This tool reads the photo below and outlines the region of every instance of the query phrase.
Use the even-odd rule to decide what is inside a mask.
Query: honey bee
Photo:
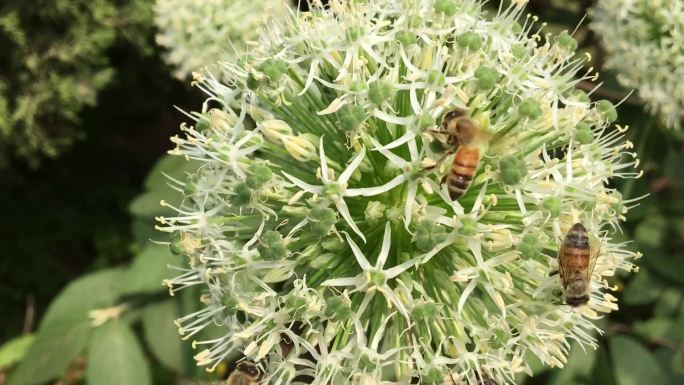
[[[238,363],[235,369],[229,376],[226,381],[225,385],[259,385],[262,380],[262,372],[253,362],[249,361],[243,361]]]
[[[589,296],[591,289],[591,278],[598,253],[598,248],[592,249],[590,237],[585,227],[580,223],[575,223],[567,233],[558,253],[558,269],[555,273],[559,272],[564,292],[565,304],[575,307],[586,304],[589,300]]]
[[[450,198],[455,201],[462,197],[468,189],[474,177],[480,162],[480,142],[487,136],[474,121],[470,119],[465,111],[461,109],[454,109],[446,114],[441,131],[432,131],[433,133],[446,136],[446,142],[448,149],[445,155],[438,163],[439,165],[448,155],[455,154],[449,171],[442,179],[441,184],[446,186],[449,193]]]

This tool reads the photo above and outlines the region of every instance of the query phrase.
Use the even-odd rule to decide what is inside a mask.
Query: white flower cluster
[[[252,0],[248,1],[230,0],[157,0],[155,6],[155,23],[158,29],[156,40],[158,44],[169,50],[165,57],[168,63],[175,67],[174,75],[183,80],[193,72],[221,61],[232,61],[241,55],[247,47],[247,42],[257,38],[257,27],[279,0]]]
[[[563,366],[572,340],[595,347],[595,317],[618,308],[606,279],[619,270],[634,270],[631,260],[640,255],[611,240],[629,205],[609,184],[611,178],[636,178],[638,161],[620,126],[611,126],[618,116],[608,101],[593,102],[574,85],[594,75],[579,72],[585,59],[575,56],[576,41],[567,34],[540,36],[533,17],[519,25],[526,1],[515,1],[488,15],[479,0],[333,0],[326,6],[314,2],[310,13],[281,12],[288,15],[270,23],[260,32],[260,45],[237,63],[223,65],[220,76],[208,75],[197,83],[209,96],[201,111],[188,114],[194,123],[182,127],[185,136],[172,138],[177,147],[171,153],[203,162],[196,174],[176,183],[186,196],[175,217],[160,218],[160,229],[175,234],[170,247],[185,260],[179,276],[166,282],[172,293],[191,286],[200,286],[205,307],[176,321],[181,334],[198,348],[197,362],[211,369],[227,358],[243,355],[266,366],[267,384],[372,384],[513,383],[515,374],[530,371],[526,357],[535,356],[548,366]],[[557,267],[556,254],[569,227],[580,221],[600,244],[588,305],[574,308],[563,303],[559,278],[548,274]],[[445,115],[460,108],[483,131],[478,170],[464,195],[454,201],[442,181],[454,158],[441,130]],[[204,339],[202,332],[219,326],[222,335]]]
[[[615,71],[620,82],[626,87],[636,89],[651,111],[661,116],[665,124],[669,127],[679,129],[684,121],[684,83],[680,80],[684,78],[684,3],[680,0],[599,0],[591,13],[593,21],[591,26],[600,36],[608,55],[606,63],[607,67]]]

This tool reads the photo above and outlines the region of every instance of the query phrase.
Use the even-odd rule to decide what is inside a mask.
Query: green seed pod
[[[310,228],[313,235],[320,237],[327,235],[338,220],[335,211],[329,208],[313,208],[310,212],[308,217],[310,222]]]
[[[416,245],[419,250],[426,252],[432,249],[436,245],[446,240],[447,235],[444,227],[430,220],[423,220],[416,225],[415,237]]]
[[[610,123],[614,122],[617,118],[617,112],[614,105],[610,101],[606,100],[601,100],[596,103],[596,108],[604,120]]]
[[[260,238],[261,244],[260,250],[260,254],[264,259],[269,260],[275,260],[283,258],[288,252],[283,238],[281,234],[277,231],[273,230],[269,230],[264,233]]]
[[[518,108],[519,114],[524,117],[534,120],[538,119],[542,114],[543,112],[539,104],[535,99],[531,98],[527,98],[521,102]]]
[[[375,81],[370,84],[368,94],[369,100],[374,104],[378,106],[392,98],[394,94],[394,90],[392,86],[388,83],[381,81]]]
[[[253,189],[258,189],[271,180],[272,176],[272,172],[268,166],[261,164],[252,164],[248,169],[248,175],[246,181],[247,186]]]
[[[527,167],[524,161],[515,156],[507,155],[500,160],[499,165],[502,180],[505,184],[510,185],[515,185],[519,183],[527,174]]]
[[[477,83],[480,89],[487,90],[491,89],[499,82],[500,76],[498,72],[493,68],[485,66],[480,66],[475,72],[475,77],[478,81]]]
[[[482,46],[482,39],[479,35],[474,32],[469,31],[459,35],[456,39],[457,44],[463,48],[466,48],[473,51],[479,50]]]

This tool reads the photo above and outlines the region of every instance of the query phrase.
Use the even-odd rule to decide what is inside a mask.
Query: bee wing
[[[601,241],[593,236],[589,236],[590,246],[590,258],[588,266],[585,273],[586,282],[590,282],[596,262],[601,251]]]
[[[564,288],[568,285],[567,279],[570,278],[565,274],[564,265],[564,260],[565,258],[564,253],[564,249],[563,245],[564,243],[564,239],[563,242],[559,247],[557,256],[558,262],[558,270],[560,278]]]

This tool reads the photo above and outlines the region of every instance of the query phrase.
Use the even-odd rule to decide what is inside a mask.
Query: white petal
[[[321,167],[321,178],[325,184],[329,182],[328,175],[328,168],[324,150],[323,141],[324,136],[322,135],[320,139],[319,150],[320,161]]]
[[[413,181],[409,182],[407,195],[405,205],[404,215],[404,219],[405,227],[409,228],[408,227],[411,221],[412,215],[412,209],[415,199],[417,192],[417,181]]]
[[[347,167],[340,175],[338,179],[338,183],[345,185],[353,173],[359,166],[363,160],[365,156],[365,147],[362,147],[358,154],[354,157]]]
[[[416,137],[416,133],[412,131],[407,131],[400,137],[392,142],[388,143],[380,148],[386,149],[390,149],[398,147],[406,143],[412,139]]]
[[[287,172],[282,172],[282,174],[294,184],[300,188],[310,193],[315,194],[322,194],[323,188],[322,186],[315,186],[302,181],[299,179],[286,173]]]
[[[378,256],[376,263],[376,268],[381,269],[384,265],[386,261],[389,254],[391,243],[391,227],[390,222],[386,222],[382,245],[381,250]]]
[[[345,190],[345,196],[353,197],[356,196],[373,196],[381,194],[391,190],[405,181],[406,179],[405,175],[398,175],[389,182],[383,185],[375,187],[350,189]]]
[[[394,165],[398,167],[403,169],[408,163],[406,160],[396,155],[387,149],[383,148],[381,144],[374,139],[373,137],[369,137],[374,147],[373,151],[379,151],[383,155]]]
[[[393,267],[384,271],[388,279],[394,278],[403,272],[416,265],[420,259],[420,257],[416,257],[404,262],[401,264]]]
[[[311,85],[314,78],[315,72],[315,70],[318,66],[320,59],[316,58],[312,60],[310,67],[309,73],[304,87],[302,90],[298,95],[299,96],[303,95]]]
[[[468,297],[472,292],[475,288],[478,282],[478,280],[477,279],[473,279],[466,287],[460,297],[459,300],[457,307],[457,312],[460,316],[460,314],[465,303]]]
[[[481,189],[475,202],[472,207],[471,214],[476,214],[479,212],[484,196],[485,195],[488,183],[486,182],[485,182]]]
[[[345,96],[337,98],[336,99],[332,101],[328,107],[323,110],[317,112],[317,115],[325,115],[334,113],[340,109],[342,107],[347,104],[347,101],[343,99],[344,97]]]
[[[384,332],[388,322],[393,317],[396,312],[394,312],[385,317],[385,318],[380,325],[376,331],[374,335],[370,345],[371,349],[377,351],[379,344],[384,336]]]
[[[390,115],[379,109],[374,109],[373,114],[375,117],[388,123],[405,126],[409,125],[413,119],[410,117],[402,117]]]
[[[346,277],[342,278],[330,279],[325,281],[320,285],[325,286],[356,286],[361,285],[364,281],[364,279],[361,275],[356,277]]]
[[[409,319],[408,313],[404,305],[400,300],[398,296],[391,290],[392,289],[388,287],[382,292],[385,296],[397,309],[406,319]]]
[[[349,235],[345,233],[348,242],[359,265],[364,271],[369,270],[372,268],[366,257]]]
[[[348,208],[345,201],[342,199],[338,199],[334,201],[334,202],[338,210],[347,223],[353,230],[363,240],[364,244],[366,241],[365,237],[353,220],[351,216]]]

